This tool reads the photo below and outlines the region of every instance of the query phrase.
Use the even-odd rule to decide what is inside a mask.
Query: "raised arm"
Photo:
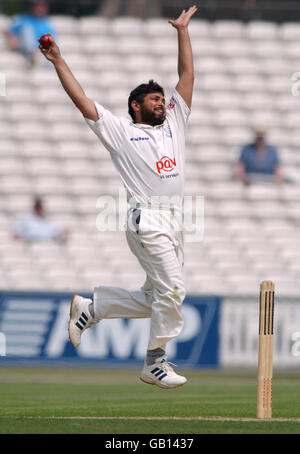
[[[55,68],[62,85],[68,95],[76,106],[81,112],[84,117],[90,119],[94,121],[98,121],[98,116],[96,108],[94,102],[88,98],[80,85],[72,73],[65,61],[62,57],[59,48],[56,43],[53,37],[49,35],[50,46],[46,48],[39,46],[41,51],[48,60],[53,64]]]
[[[189,35],[188,26],[191,18],[197,11],[197,6],[192,6],[187,11],[183,10],[180,16],[175,20],[170,20],[169,23],[178,30],[178,67],[179,81],[176,87],[176,89],[190,109],[192,102],[192,95],[194,83],[194,69],[192,49]]]

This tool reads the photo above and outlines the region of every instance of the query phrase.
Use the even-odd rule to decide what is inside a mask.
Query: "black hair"
[[[133,90],[132,90],[128,99],[128,111],[130,115],[134,122],[135,122],[135,113],[131,105],[132,101],[134,100],[138,102],[138,103],[142,103],[144,98],[147,94],[152,93],[158,92],[162,94],[164,97],[164,91],[162,87],[157,83],[153,80],[151,80],[153,79],[149,80],[148,84],[142,84],[137,87]]]
[[[37,197],[34,197],[34,201],[33,202],[34,208],[39,208],[43,206],[43,202],[41,198],[39,196],[35,196]]]

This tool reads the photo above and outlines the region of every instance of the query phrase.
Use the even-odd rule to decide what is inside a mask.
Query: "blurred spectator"
[[[62,228],[52,221],[48,219],[41,199],[37,198],[34,201],[32,212],[22,215],[17,221],[13,229],[13,234],[15,239],[22,239],[27,242],[42,241],[54,240],[63,241],[67,239],[69,232],[68,230]]]
[[[246,145],[241,149],[240,156],[236,168],[236,178],[244,184],[249,184],[255,181],[272,181],[280,184],[283,181],[281,173],[280,161],[279,158],[277,148],[266,143],[266,132],[264,127],[258,127],[254,129],[255,135],[254,142]]]
[[[13,51],[21,52],[26,58],[30,67],[40,58],[40,53],[38,47],[39,44],[37,40],[44,34],[50,33],[55,37],[56,34],[54,29],[48,16],[49,10],[49,3],[45,0],[32,0],[30,3],[30,13],[25,13],[15,17],[5,34],[8,46]]]

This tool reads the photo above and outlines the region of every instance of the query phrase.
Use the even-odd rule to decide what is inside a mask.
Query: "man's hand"
[[[61,54],[59,48],[56,43],[52,35],[49,35],[49,39],[50,43],[49,47],[45,48],[40,45],[39,47],[41,51],[44,55],[46,59],[48,59],[50,62],[55,63],[60,57],[61,59]]]
[[[187,28],[189,24],[191,17],[197,12],[198,8],[194,5],[195,6],[190,7],[187,12],[184,9],[182,12],[179,17],[175,20],[169,20],[169,23],[174,27],[177,29],[183,28]]]

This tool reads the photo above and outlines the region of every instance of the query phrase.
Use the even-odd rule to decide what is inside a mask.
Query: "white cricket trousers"
[[[181,314],[181,305],[185,297],[185,290],[183,280],[183,235],[180,217],[174,209],[130,208],[127,214],[127,225],[126,236],[130,249],[137,258],[146,273],[146,281],[139,291],[130,291],[116,287],[99,286],[94,289],[94,308],[96,320],[119,318],[151,318],[150,338],[148,346],[149,350],[160,348],[165,349],[166,343],[179,335],[183,326],[183,320]]]

